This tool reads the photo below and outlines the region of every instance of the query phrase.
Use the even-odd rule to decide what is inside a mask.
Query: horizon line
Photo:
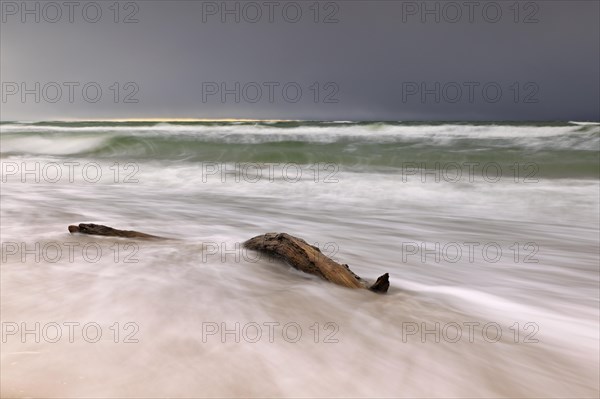
[[[152,122],[156,123],[183,122],[191,123],[196,122],[204,122],[208,123],[215,122],[228,122],[232,123],[239,122],[273,123],[286,122],[315,122],[348,123],[375,122],[416,123],[458,123],[462,122],[481,123],[550,123],[554,122],[573,123],[582,123],[599,124],[600,120],[569,120],[565,119],[547,120],[470,120],[466,119],[462,120],[423,120],[411,119],[407,120],[373,119],[351,120],[331,120],[309,119],[265,119],[243,118],[96,118],[90,119],[69,118],[65,119],[51,119],[29,120],[6,120],[0,119],[0,123],[12,123],[10,122],[23,123],[58,122],[109,122],[116,123],[139,122]]]

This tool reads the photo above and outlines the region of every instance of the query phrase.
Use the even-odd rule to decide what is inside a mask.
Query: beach
[[[1,122],[2,206],[1,312],[2,316],[1,397],[495,397],[598,397],[599,348],[600,128],[597,124],[555,123],[463,123],[247,121],[191,121],[80,122]],[[266,232],[284,232],[300,237],[360,276],[372,280],[389,272],[390,288],[386,295],[341,287],[300,272],[278,260],[244,249],[242,242]],[[70,234],[68,224],[95,223],[171,238],[160,242]]]

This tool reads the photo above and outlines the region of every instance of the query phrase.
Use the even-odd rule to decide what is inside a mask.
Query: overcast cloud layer
[[[358,120],[600,120],[600,10],[598,1],[496,1],[464,2],[345,1],[247,2],[155,1],[120,2],[116,8],[113,1],[79,2],[2,2],[1,44],[2,120],[94,119],[109,118],[228,118]],[[235,13],[224,13],[223,6]]]

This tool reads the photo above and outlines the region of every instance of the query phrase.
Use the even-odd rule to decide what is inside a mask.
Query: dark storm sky
[[[121,1],[116,8],[113,1],[76,2],[72,10],[60,0],[48,6],[46,1],[11,2],[2,0],[1,46],[2,120],[94,119],[113,118],[227,118],[364,120],[600,120],[600,10],[598,1],[509,1],[447,2],[365,1],[227,2],[227,9],[239,9],[239,23],[234,14],[222,14],[223,2],[181,1]],[[232,91],[222,99],[220,91],[222,84]],[[96,87],[102,88],[102,95],[95,101]],[[128,93],[137,103],[123,102]],[[122,21],[131,13],[132,24]],[[73,99],[69,99],[69,83],[73,89]],[[83,87],[86,83],[88,92],[84,98]],[[239,82],[237,103],[235,83]],[[30,90],[23,98],[23,89]]]

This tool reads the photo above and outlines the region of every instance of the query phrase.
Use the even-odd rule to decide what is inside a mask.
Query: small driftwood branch
[[[388,292],[389,284],[389,274],[387,273],[379,277],[375,283],[369,286],[365,281],[352,272],[346,264],[342,265],[321,253],[320,249],[307,243],[303,240],[285,233],[268,233],[250,239],[244,243],[245,248],[264,252],[275,255],[283,259],[293,267],[306,273],[316,275],[326,280],[339,285],[350,288],[367,288],[375,292],[382,293]]]
[[[127,230],[120,230],[110,227],[102,225],[92,224],[86,224],[82,223],[77,226],[73,225],[68,226],[68,229],[71,234],[78,233],[92,235],[106,236],[121,237],[130,238],[153,239],[163,239],[165,238],[135,231]]]

